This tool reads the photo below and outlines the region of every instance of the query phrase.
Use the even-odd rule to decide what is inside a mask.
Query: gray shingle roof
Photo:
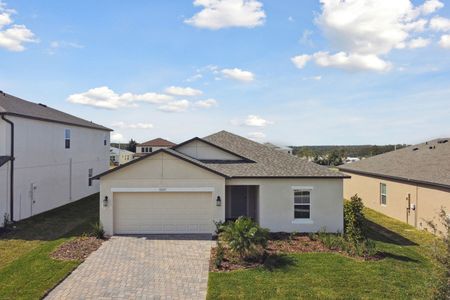
[[[43,105],[27,101],[5,93],[0,92],[0,114],[12,115],[39,120],[59,123],[95,129],[111,131],[110,129],[98,124],[85,120],[63,112]]]
[[[445,187],[450,187],[450,139],[446,138],[442,138],[390,152],[382,154],[356,162],[351,163],[337,167],[342,171],[385,177],[419,183],[423,183]],[[446,139],[448,142],[443,143]]]
[[[161,147],[171,147],[176,145],[176,144],[172,142],[162,138],[157,138],[141,143],[137,144],[137,146],[144,146]]]
[[[204,138],[203,139],[211,143],[254,161],[255,162],[225,163],[205,163],[209,168],[225,174],[230,177],[316,177],[341,178],[348,177],[343,174],[292,155],[278,151],[275,149],[239,136],[225,131],[221,131]]]

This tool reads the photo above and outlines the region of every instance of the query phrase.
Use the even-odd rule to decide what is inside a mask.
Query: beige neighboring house
[[[435,219],[437,224],[438,214],[442,206],[450,215],[450,139],[442,138],[379,155],[349,164],[338,166],[339,170],[351,176],[351,179],[345,181],[344,188],[344,195],[347,200],[356,193],[363,199],[365,205],[369,207],[420,229],[427,229],[426,221]]]
[[[172,147],[176,145],[176,144],[172,142],[162,138],[156,138],[143,143],[141,143],[136,145],[136,150],[135,157],[141,157],[158,150]]]
[[[110,161],[115,165],[121,165],[129,162],[132,160],[135,153],[132,152],[124,149],[120,149],[115,147],[110,147]]]
[[[108,235],[117,234],[192,233],[213,233],[215,229],[214,221],[234,220],[240,216],[247,216],[252,218],[262,226],[276,232],[313,232],[323,229],[334,232],[343,230],[343,180],[348,176],[288,154],[280,152],[264,145],[225,131],[222,131],[203,138],[196,137],[171,148],[163,148],[124,165],[96,176],[100,181],[101,188],[100,199],[100,219]]]

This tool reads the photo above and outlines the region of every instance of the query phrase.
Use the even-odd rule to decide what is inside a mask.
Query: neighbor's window
[[[294,218],[297,219],[310,219],[311,207],[311,193],[310,191],[302,190],[295,190],[294,193]]]
[[[107,144],[107,136],[105,133],[103,143],[105,147]]]
[[[92,186],[92,182],[93,170],[94,169],[90,168],[88,170],[88,186]]]
[[[65,149],[70,149],[71,143],[71,133],[70,129],[65,129]]]
[[[380,204],[382,205],[386,205],[387,203],[387,195],[386,184],[384,183],[380,183]]]

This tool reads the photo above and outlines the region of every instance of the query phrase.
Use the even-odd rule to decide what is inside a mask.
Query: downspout
[[[14,152],[14,123],[6,118],[4,114],[3,115],[2,113],[1,118],[10,125],[11,129],[10,154],[11,158],[10,165],[11,166],[10,171],[10,220],[14,222],[14,159],[15,161]]]

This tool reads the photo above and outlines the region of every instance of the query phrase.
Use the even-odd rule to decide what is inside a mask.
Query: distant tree
[[[328,156],[328,165],[337,166],[343,164],[342,153],[342,151],[334,150]]]
[[[136,152],[136,148],[137,142],[135,140],[131,139],[128,144],[127,149],[127,150],[132,152]]]

